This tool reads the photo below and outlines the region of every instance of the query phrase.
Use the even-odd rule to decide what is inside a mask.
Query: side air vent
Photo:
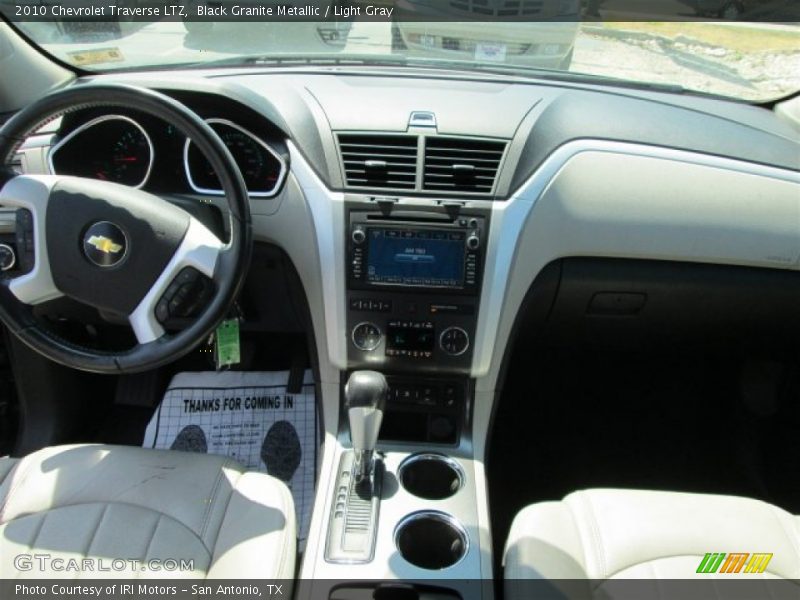
[[[22,153],[16,153],[13,157],[8,165],[12,171],[18,174],[23,174],[24,170],[23,165],[23,157]]]
[[[427,191],[446,192],[458,192],[488,194],[492,192],[495,180],[506,145],[503,141],[429,137],[426,140],[424,166],[423,189]]]
[[[349,187],[411,190],[415,189],[418,137],[409,135],[343,134],[339,134],[338,138],[345,174],[346,182]]]

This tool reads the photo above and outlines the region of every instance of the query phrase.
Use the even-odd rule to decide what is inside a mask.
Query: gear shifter
[[[345,387],[345,401],[348,412],[349,428],[355,456],[354,471],[359,482],[372,477],[373,467],[373,457],[383,416],[387,396],[389,388],[384,375],[378,372],[362,370],[353,372],[350,376]]]

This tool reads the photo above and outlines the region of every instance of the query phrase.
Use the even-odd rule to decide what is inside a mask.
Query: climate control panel
[[[477,305],[477,299],[468,298],[438,297],[413,294],[386,298],[382,293],[348,292],[348,362],[353,368],[374,367],[380,366],[401,369],[430,371],[451,367],[454,372],[466,372],[470,369]]]

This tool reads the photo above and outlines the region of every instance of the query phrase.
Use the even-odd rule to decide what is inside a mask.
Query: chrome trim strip
[[[278,161],[281,167],[275,186],[269,191],[248,191],[249,197],[267,198],[275,196],[282,185],[285,179],[287,172],[287,165],[283,159],[274,149],[261,139],[251,132],[230,120],[221,118],[209,118],[204,121],[210,125],[217,124],[225,125],[242,133],[248,136],[265,149]],[[187,180],[193,191],[201,194],[223,196],[225,191],[203,188],[196,185],[192,177],[188,157],[189,149],[191,142],[188,136],[184,144],[183,155],[184,169]]]
[[[560,170],[574,157],[583,152],[602,152],[667,160],[760,176],[800,184],[800,173],[780,168],[695,152],[630,143],[588,139],[570,142],[558,148],[536,170],[512,195],[508,201],[495,201],[491,206],[492,211],[480,300],[480,308],[475,334],[472,373],[472,377],[481,377],[489,374],[497,342],[498,332],[521,233],[536,202]]]
[[[150,137],[146,131],[138,122],[131,118],[123,115],[111,114],[101,116],[91,120],[75,129],[53,146],[49,150],[47,158],[47,166],[50,174],[57,175],[53,163],[53,157],[66,143],[79,134],[94,126],[107,121],[114,120],[120,120],[131,124],[139,130],[144,136],[148,146],[150,154],[150,160],[143,180],[137,186],[128,186],[137,189],[141,189],[149,179],[154,162],[155,156],[154,146]]]

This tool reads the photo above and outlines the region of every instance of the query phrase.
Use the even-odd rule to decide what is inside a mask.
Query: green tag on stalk
[[[217,368],[221,368],[240,363],[240,345],[239,324],[238,319],[228,319],[221,322],[216,330],[215,339],[215,355]]]

